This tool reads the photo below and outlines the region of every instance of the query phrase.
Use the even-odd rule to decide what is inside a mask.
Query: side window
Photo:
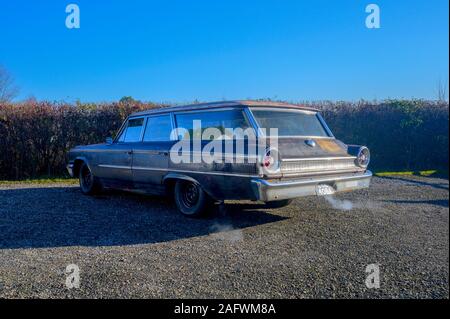
[[[250,127],[243,113],[243,110],[237,109],[233,110],[214,111],[206,112],[197,112],[178,114],[176,116],[177,127],[185,130],[183,135],[180,134],[179,138],[181,139],[196,138],[196,136],[201,136],[206,129],[210,128],[214,128],[219,130],[223,137],[222,138],[226,136],[226,129],[236,130],[238,128],[245,130]],[[194,131],[194,121],[200,121],[196,123],[201,125],[201,131]],[[211,141],[212,137],[203,138]]]
[[[141,137],[142,130],[143,128],[144,118],[140,118],[138,119],[132,119],[128,121],[128,123],[127,127],[117,141],[122,142],[139,142]]]
[[[144,136],[144,142],[159,141],[170,141],[170,138],[172,130],[172,126],[171,119],[170,115],[164,115],[160,116],[153,116],[148,118]]]

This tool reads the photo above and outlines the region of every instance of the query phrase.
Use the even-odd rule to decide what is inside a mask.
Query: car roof
[[[291,104],[282,102],[261,101],[247,100],[238,100],[234,101],[225,101],[205,103],[192,104],[179,106],[174,106],[158,108],[151,109],[134,113],[129,116],[134,117],[141,116],[157,114],[173,112],[177,112],[199,110],[206,110],[218,108],[231,107],[263,107],[286,108],[290,108],[294,109],[307,110],[311,111],[318,112],[318,109],[313,108],[304,106]]]

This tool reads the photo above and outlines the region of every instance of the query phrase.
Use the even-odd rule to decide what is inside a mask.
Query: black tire
[[[265,205],[266,207],[272,209],[281,208],[287,206],[291,204],[293,200],[291,199],[284,199],[286,200],[282,200],[266,202]]]
[[[209,197],[198,184],[188,181],[182,180],[178,180],[175,185],[174,194],[175,202],[178,209],[183,215],[190,217],[197,218],[205,215],[207,209],[211,203],[211,199]]]
[[[97,178],[93,175],[88,166],[86,163],[83,163],[80,168],[79,171],[79,177],[80,187],[83,194],[88,195],[94,195],[100,193],[101,189],[102,188],[100,183]]]

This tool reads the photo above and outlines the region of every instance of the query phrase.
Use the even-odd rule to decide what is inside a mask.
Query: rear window
[[[212,140],[214,136],[204,136],[204,130],[211,128],[217,128],[223,136],[222,137],[228,136],[226,129],[236,130],[238,128],[245,130],[250,127],[244,115],[243,110],[237,109],[226,110],[203,112],[198,112],[175,114],[177,127],[185,130],[183,135],[179,129],[179,139],[190,139],[194,138],[197,139],[201,136],[203,140]],[[201,121],[196,123],[201,125],[201,131],[194,131],[193,124],[194,126],[194,121]],[[234,138],[240,138],[244,136],[234,136]]]
[[[319,119],[317,113],[313,112],[284,109],[281,110],[277,109],[262,109],[252,108],[251,110],[260,128],[265,129],[267,134],[269,134],[271,128],[278,128],[278,136],[296,136],[319,137],[330,137]]]

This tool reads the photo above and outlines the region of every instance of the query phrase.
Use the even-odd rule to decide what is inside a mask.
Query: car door
[[[105,145],[105,147],[99,155],[98,166],[98,171],[97,175],[103,180],[106,185],[112,187],[131,188],[133,187],[132,164],[132,157],[133,145],[137,144],[141,141],[143,132],[145,117],[139,118],[130,118],[127,122],[119,136],[114,143]]]
[[[162,189],[162,179],[167,172],[169,161],[169,156],[172,145],[177,141],[170,137],[173,129],[172,116],[169,114],[162,114],[147,117],[142,143],[133,145],[133,158],[132,171],[134,187],[144,190],[151,193],[159,193]]]

